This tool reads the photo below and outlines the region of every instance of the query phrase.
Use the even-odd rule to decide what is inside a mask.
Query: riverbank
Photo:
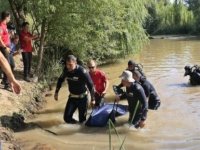
[[[1,146],[2,150],[8,149],[11,150],[19,150],[20,148],[17,143],[18,143],[13,135],[13,131],[19,131],[26,128],[30,127],[30,125],[25,124],[24,121],[26,117],[33,117],[34,113],[35,112],[42,108],[42,107],[45,102],[42,97],[42,93],[45,93],[41,84],[36,83],[32,82],[27,82],[23,80],[23,73],[22,75],[23,65],[21,60],[21,56],[18,56],[14,59],[16,59],[16,68],[14,73],[17,79],[21,85],[22,89],[21,94],[17,95],[11,91],[11,89],[7,90],[3,89],[3,85],[0,85],[0,134]]]
[[[151,35],[150,34],[149,39],[167,39],[178,40],[191,39],[189,40],[194,39],[200,39],[200,36],[196,35],[183,35],[185,34],[181,35],[182,34],[178,35]]]

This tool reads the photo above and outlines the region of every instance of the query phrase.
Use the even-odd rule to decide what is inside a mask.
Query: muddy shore
[[[21,94],[17,95],[11,91],[11,89],[7,90],[3,89],[3,85],[0,85],[0,149],[3,150],[21,150],[17,140],[15,138],[13,134],[13,132],[24,130],[27,128],[31,128],[35,126],[32,124],[28,124],[24,123],[25,118],[27,118],[34,117],[34,113],[42,108],[42,107],[45,103],[44,99],[42,98],[46,95],[42,94],[47,92],[46,91],[42,85],[37,83],[23,81],[23,77],[22,73],[23,67],[22,62],[20,57],[19,55],[16,59],[16,64],[15,75],[22,87],[22,91]],[[44,145],[37,145],[35,149],[40,149],[40,147],[48,147]]]

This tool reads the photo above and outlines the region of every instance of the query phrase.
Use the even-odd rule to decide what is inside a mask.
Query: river
[[[149,44],[142,51],[135,55],[122,60],[114,64],[104,66],[100,68],[107,74],[110,82],[110,87],[106,99],[111,102],[114,98],[114,94],[112,90],[112,85],[120,82],[118,77],[127,66],[127,60],[132,59],[144,66],[144,71],[151,83],[153,83],[162,101],[161,106],[158,111],[153,111],[149,110],[147,122],[145,129],[135,130],[131,130],[125,125],[129,115],[117,118],[116,128],[122,139],[126,136],[125,144],[125,149],[130,150],[170,150],[174,149],[179,150],[199,150],[200,144],[200,86],[195,86],[193,87],[188,84],[188,77],[184,77],[184,65],[200,64],[200,40],[194,38],[190,39],[180,38],[170,38],[168,39],[152,39]],[[108,128],[90,128],[78,125],[69,125],[64,123],[63,118],[63,113],[67,99],[67,87],[64,85],[59,94],[59,102],[54,101],[53,96],[47,97],[47,105],[37,113],[36,118],[26,120],[27,123],[35,123],[41,126],[43,128],[36,128],[16,133],[15,134],[24,150],[31,150],[36,144],[40,143],[50,145],[57,150],[65,150],[69,149],[78,150],[104,150],[109,149],[109,139]],[[112,148],[116,150],[119,149],[120,143],[116,135],[113,132],[112,137]]]

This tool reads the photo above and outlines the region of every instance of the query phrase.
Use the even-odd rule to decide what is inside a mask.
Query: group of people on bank
[[[90,103],[92,107],[100,107],[103,103],[104,97],[107,91],[109,84],[108,78],[106,77],[105,73],[98,69],[97,68],[97,63],[93,60],[89,60],[87,64],[87,69],[77,64],[77,58],[73,55],[68,55],[65,60],[65,66],[62,73],[58,79],[56,88],[54,96],[55,100],[58,100],[58,94],[64,80],[66,79],[68,83],[69,97],[65,108],[64,117],[65,122],[73,124],[78,123],[83,123],[86,119],[87,110],[88,102],[88,98],[87,96],[89,91],[91,97],[90,99]],[[147,80],[141,68],[131,60],[128,63],[128,68],[120,75],[121,83],[116,87],[120,88],[124,87],[126,88],[125,92],[118,93],[115,98],[116,101],[126,98],[128,100],[129,118],[129,123],[130,123],[137,128],[140,127],[144,127],[147,116],[148,109],[152,109],[156,110],[160,105],[160,100],[153,85]],[[78,109],[79,117],[79,122],[73,118],[73,115],[77,108]]]
[[[29,23],[27,22],[23,22],[19,34],[16,33],[16,30],[13,24],[9,24],[10,22],[10,14],[8,11],[4,11],[1,13],[0,28],[0,52],[8,62],[11,69],[12,73],[14,73],[15,64],[14,57],[15,55],[22,54],[24,69],[23,73],[25,81],[30,82],[30,77],[32,77],[33,76],[31,72],[32,52],[33,49],[32,44],[32,40],[34,40],[38,38],[40,36],[36,35],[32,35],[29,31]],[[4,85],[4,89],[6,89],[10,88],[9,79],[8,75],[7,75],[5,70],[1,69],[3,70],[3,75],[1,83],[2,84]]]

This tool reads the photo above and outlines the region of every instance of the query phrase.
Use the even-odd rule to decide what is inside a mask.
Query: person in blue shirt
[[[9,63],[11,67],[12,71],[14,71],[15,66],[15,62],[13,56],[14,56],[20,53],[19,50],[19,45],[18,47],[19,41],[19,36],[18,35],[14,35],[14,36],[11,40],[10,48],[9,59],[8,58],[9,62]]]

